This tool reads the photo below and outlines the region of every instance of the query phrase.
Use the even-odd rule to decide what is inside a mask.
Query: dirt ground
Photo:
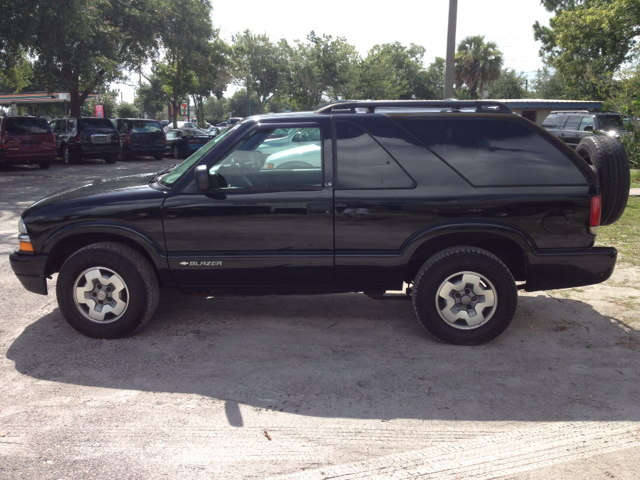
[[[91,339],[78,334],[63,320],[53,295],[41,296],[26,292],[11,271],[7,256],[17,244],[17,221],[21,210],[46,194],[94,178],[152,171],[174,162],[168,159],[161,162],[144,160],[108,165],[98,161],[76,166],[55,165],[48,171],[22,166],[0,171],[0,479],[331,479],[576,479],[639,479],[640,472],[640,269],[621,265],[606,284],[575,289],[521,294],[515,318],[508,330],[495,341],[479,347],[456,347],[434,341],[418,324],[409,301],[397,299],[374,301],[361,294],[316,296],[241,298],[193,298],[163,291],[158,311],[147,327],[131,338],[109,341]]]

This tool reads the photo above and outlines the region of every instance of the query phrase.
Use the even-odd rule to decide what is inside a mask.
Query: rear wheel
[[[77,162],[77,157],[71,153],[70,148],[66,145],[62,147],[62,155],[63,163],[67,165],[75,164],[79,162]]]
[[[108,164],[115,164],[117,161],[118,157],[117,155],[113,155],[105,158],[105,162]]]
[[[144,325],[154,313],[158,302],[159,294],[158,282],[155,272],[147,260],[137,251],[127,246],[111,242],[103,242],[87,246],[74,253],[63,265],[58,276],[56,288],[57,299],[61,312],[69,324],[80,333],[95,338],[120,338],[129,335]]]
[[[49,161],[43,161],[38,163],[40,169],[49,169],[51,165],[51,162]]]
[[[436,338],[444,342],[461,345],[475,345],[485,343],[499,336],[509,325],[515,313],[517,302],[517,292],[514,279],[506,265],[498,258],[486,250],[469,246],[459,246],[442,250],[427,260],[417,274],[414,284],[412,300],[417,317],[426,330]]]
[[[154,158],[157,160],[163,160],[164,156],[165,155],[154,155]]]
[[[616,222],[622,215],[627,205],[630,187],[630,170],[629,161],[623,146],[619,140],[610,137],[599,135],[586,137],[578,144],[576,151],[579,155],[595,168],[598,175],[602,197],[602,206],[601,225],[610,225]]]

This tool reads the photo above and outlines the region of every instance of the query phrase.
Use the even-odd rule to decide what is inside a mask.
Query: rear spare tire
[[[626,208],[630,187],[630,172],[629,161],[623,146],[619,140],[607,136],[595,135],[583,138],[576,148],[576,152],[591,165],[595,168],[598,175],[602,197],[602,206],[601,225],[610,225],[616,222],[621,216]]]

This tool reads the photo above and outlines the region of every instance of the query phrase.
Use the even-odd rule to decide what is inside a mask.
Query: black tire
[[[63,316],[72,327],[84,335],[95,338],[109,339],[126,337],[142,327],[151,317],[156,309],[159,297],[159,289],[158,280],[154,270],[147,260],[138,252],[130,247],[118,243],[108,242],[101,242],[84,247],[68,258],[63,265],[58,276],[56,288],[57,301]],[[79,290],[85,288],[84,296],[79,296]],[[105,303],[99,305],[100,300]]]
[[[619,140],[606,136],[594,135],[583,138],[576,148],[576,152],[591,165],[595,168],[598,175],[602,197],[602,212],[600,225],[610,225],[614,223],[622,216],[627,204],[630,187],[630,170],[629,161],[623,146]]]
[[[174,159],[180,159],[181,157],[179,150],[177,146],[174,146],[172,150],[172,154]]]
[[[425,262],[416,276],[412,296],[414,309],[419,320],[425,329],[438,340],[455,345],[476,345],[485,343],[496,338],[508,327],[514,316],[517,304],[517,290],[512,274],[503,262],[488,251],[470,246],[458,246],[445,249],[434,255]]]
[[[113,155],[105,158],[105,162],[108,164],[114,164],[117,162],[118,158],[118,156],[117,155]]]
[[[71,150],[66,145],[62,147],[62,159],[64,164],[69,165],[75,164],[78,163],[76,156],[71,154]]]
[[[44,170],[49,169],[51,165],[51,161],[43,161],[38,163],[39,167],[39,168]]]
[[[154,155],[154,157],[155,159],[161,161],[159,160],[163,160],[164,156],[165,155]]]

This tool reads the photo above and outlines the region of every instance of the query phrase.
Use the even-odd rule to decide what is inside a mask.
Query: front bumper
[[[613,273],[617,257],[617,249],[609,247],[593,247],[588,249],[541,251],[527,253],[527,278],[525,290],[530,292],[535,291],[577,287],[601,283],[607,280]]]
[[[19,280],[25,289],[31,292],[43,295],[48,294],[45,272],[45,268],[47,259],[47,255],[39,254],[28,254],[22,253],[18,250],[14,250],[9,257],[11,267]]]

